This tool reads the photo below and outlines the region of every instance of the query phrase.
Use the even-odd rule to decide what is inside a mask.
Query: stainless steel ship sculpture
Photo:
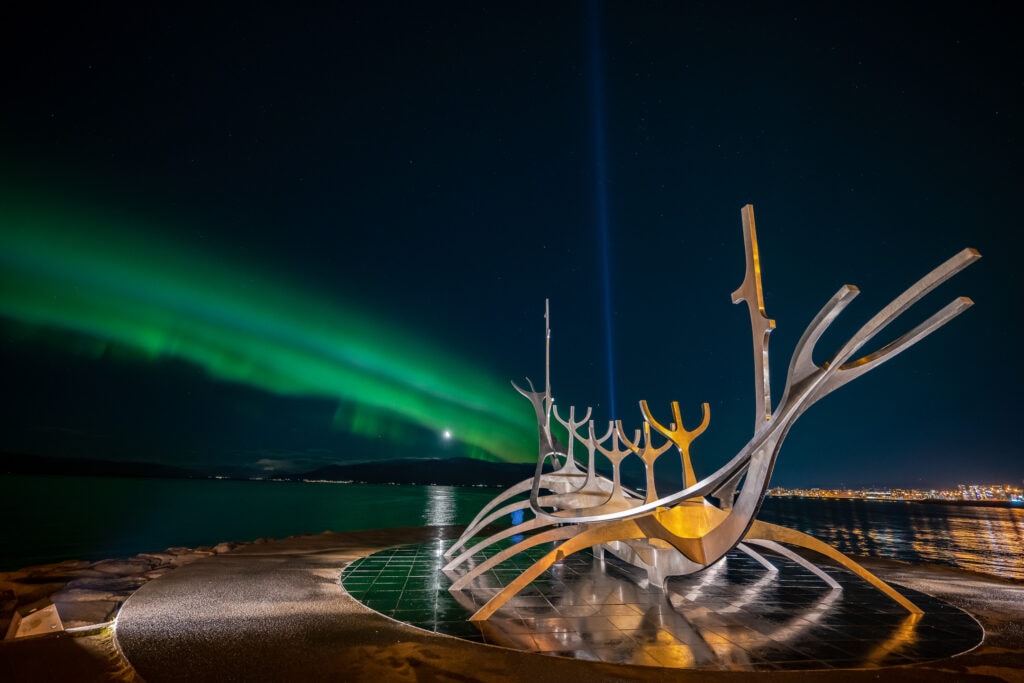
[[[923,613],[916,605],[852,559],[808,534],[756,519],[783,441],[795,421],[811,406],[836,389],[884,363],[939,328],[973,304],[969,298],[959,297],[906,333],[872,353],[854,358],[860,349],[932,290],[980,257],[975,249],[964,249],[917,282],[871,318],[824,365],[813,362],[814,349],[824,332],[859,292],[855,286],[844,285],[812,319],[791,356],[783,396],[773,410],[768,361],[768,336],[775,325],[765,312],[753,208],[749,205],[741,209],[747,270],[743,284],[732,294],[734,303],[746,302],[750,317],[754,360],[756,413],[753,437],[733,458],[712,474],[698,481],[690,457],[690,445],[710,424],[709,405],[704,403],[702,421],[694,430],[685,429],[678,402],[671,403],[672,420],[667,426],[655,418],[646,401],[639,402],[644,422],[630,437],[620,420],[613,420],[599,437],[589,407],[580,420],[571,406],[565,418],[552,399],[550,381],[550,328],[547,324],[544,391],[536,391],[527,378],[528,390],[512,384],[533,406],[538,424],[539,450],[535,475],[503,492],[486,505],[446,553],[445,574],[453,581],[450,590],[458,596],[482,575],[532,547],[554,543],[553,548],[495,593],[469,619],[485,620],[561,558],[591,547],[599,559],[607,552],[645,571],[649,583],[662,586],[668,577],[693,574],[712,567],[734,549],[748,554],[772,573],[778,570],[759,550],[789,558],[838,590],[840,586],[827,572],[786,546],[808,549],[828,558],[865,580],[913,614]],[[659,497],[654,480],[654,463],[674,445],[680,456],[684,489]],[[641,458],[646,470],[646,495],[626,489],[620,482],[620,463],[632,454]],[[533,518],[473,542],[477,535],[494,521],[518,511],[531,512]],[[611,463],[612,479],[598,475],[594,460],[598,451]],[[552,433],[552,417],[568,430],[568,445],[564,447]],[[577,442],[588,450],[586,470],[577,465],[574,447]],[[498,553],[484,553],[508,539],[515,541]],[[658,446],[655,432],[665,440]],[[549,459],[552,471],[544,471]]]

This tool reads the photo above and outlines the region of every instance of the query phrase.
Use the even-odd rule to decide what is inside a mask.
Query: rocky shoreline
[[[7,640],[41,634],[103,627],[113,621],[124,601],[142,585],[173,570],[203,558],[228,552],[246,544],[225,542],[214,546],[193,548],[173,547],[157,553],[141,553],[133,557],[95,561],[70,560],[0,573],[0,633],[5,634]],[[266,543],[265,539],[259,539],[253,544]]]

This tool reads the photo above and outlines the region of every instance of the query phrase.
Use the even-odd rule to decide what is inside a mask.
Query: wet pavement
[[[434,542],[391,548],[355,562],[344,571],[342,582],[348,593],[374,610],[416,627],[476,642],[577,659],[646,666],[750,671],[849,668],[877,668],[911,664],[957,655],[980,644],[984,635],[980,624],[968,614],[935,598],[905,588],[903,592],[926,612],[923,617],[914,616],[849,572],[825,568],[844,587],[837,591],[786,558],[771,557],[779,572],[770,572],[743,553],[730,554],[724,561],[697,576],[669,579],[668,592],[646,585],[644,573],[607,555],[603,562],[587,552],[575,553],[554,566],[483,623],[467,622],[467,618],[494,593],[550,549],[546,546],[518,556],[476,579],[471,589],[449,594],[450,581],[441,573],[447,541]]]
[[[457,598],[447,591],[448,579],[433,568],[459,528],[428,527],[300,537],[245,547],[182,567],[142,586],[123,606],[115,625],[115,639],[125,658],[145,681],[285,681],[298,680],[395,681],[564,681],[568,680],[679,681],[731,680],[754,669],[764,681],[968,681],[1024,681],[1024,586],[955,571],[871,561],[869,568],[903,587],[923,587],[936,598],[906,590],[928,613],[916,622],[876,592],[836,570],[845,590],[835,592],[794,566],[785,565],[773,578],[739,558],[730,558],[718,576],[671,580],[667,594],[649,591],[622,575],[623,566],[599,567],[591,556],[582,553],[563,562],[479,628],[465,620],[476,603],[496,588],[486,582],[506,580],[517,568],[509,566]],[[975,616],[986,629],[982,646],[954,657],[982,637]],[[969,607],[970,616],[945,603]]]

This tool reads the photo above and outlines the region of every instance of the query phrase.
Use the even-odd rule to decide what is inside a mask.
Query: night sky
[[[700,423],[700,403],[711,404],[711,428],[692,445],[697,475],[707,475],[749,440],[755,415],[748,313],[729,298],[745,276],[740,208],[755,205],[767,312],[778,324],[771,337],[774,398],[779,400],[792,347],[817,310],[845,283],[862,290],[818,348],[819,362],[904,288],[964,247],[978,248],[984,258],[931,295],[877,341],[886,343],[959,294],[977,305],[905,354],[831,395],[800,418],[782,450],[772,483],[785,486],[940,485],[1024,480],[1019,421],[1024,413],[1019,320],[1024,54],[1006,3],[901,4],[902,9],[720,3],[335,3],[310,11],[254,1],[187,6],[179,4],[29,3],[0,17],[0,374],[3,378],[0,452],[151,461],[216,472],[271,473],[379,458],[464,456],[529,462],[537,453],[531,407],[508,384],[525,376],[544,383],[544,299],[551,299],[553,393],[560,406],[593,406],[600,427],[612,416],[639,427],[641,398],[666,422],[677,399],[688,427]]]

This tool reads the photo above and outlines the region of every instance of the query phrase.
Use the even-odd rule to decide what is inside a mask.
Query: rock
[[[182,566],[203,558],[212,556],[213,552],[207,552],[193,551],[192,553],[188,554],[179,555],[176,560],[173,566]]]
[[[62,581],[56,582],[23,576],[16,578],[12,578],[0,583],[0,591],[12,593],[18,605],[23,605],[43,599],[62,587],[66,583]]]
[[[0,634],[6,633],[15,609],[18,604],[13,591],[3,589],[0,593]]]
[[[170,568],[177,567],[187,564],[203,557],[212,556],[215,552],[198,550],[182,547],[171,547],[160,553],[150,553],[140,554],[137,558],[144,559],[150,563],[149,570],[165,569]]]
[[[143,576],[122,576],[116,577],[77,579],[72,581],[67,584],[64,590],[75,589],[81,590],[106,591],[133,591],[149,580]]]
[[[125,599],[131,594],[131,590],[121,591],[111,590],[107,591],[96,589],[64,589],[53,594],[52,598],[55,603],[65,604],[86,602],[109,601],[120,601]]]
[[[176,556],[165,552],[160,553],[142,553],[136,556],[137,558],[144,559],[150,562],[153,567],[157,568],[165,566],[171,566],[173,561]]]
[[[213,552],[219,554],[229,552],[237,548],[239,544],[231,542],[223,542],[213,547]]]
[[[140,575],[152,569],[154,565],[149,559],[135,557],[137,558],[107,560],[103,560],[92,565],[93,570],[107,574],[111,574],[123,576],[132,575]]]
[[[28,584],[33,583],[58,583],[72,579],[90,571],[91,562],[73,560],[62,562],[28,567],[15,571],[0,573],[0,587],[12,583]]]
[[[33,574],[36,575],[58,578],[66,576],[74,576],[83,571],[89,571],[92,563],[85,561],[70,561],[40,566],[33,569]]]
[[[83,568],[55,578],[70,580],[86,578],[97,578],[107,576],[106,573],[89,568]]]
[[[88,568],[92,563],[82,560],[70,560],[28,568],[32,571],[50,575],[65,573]]]

